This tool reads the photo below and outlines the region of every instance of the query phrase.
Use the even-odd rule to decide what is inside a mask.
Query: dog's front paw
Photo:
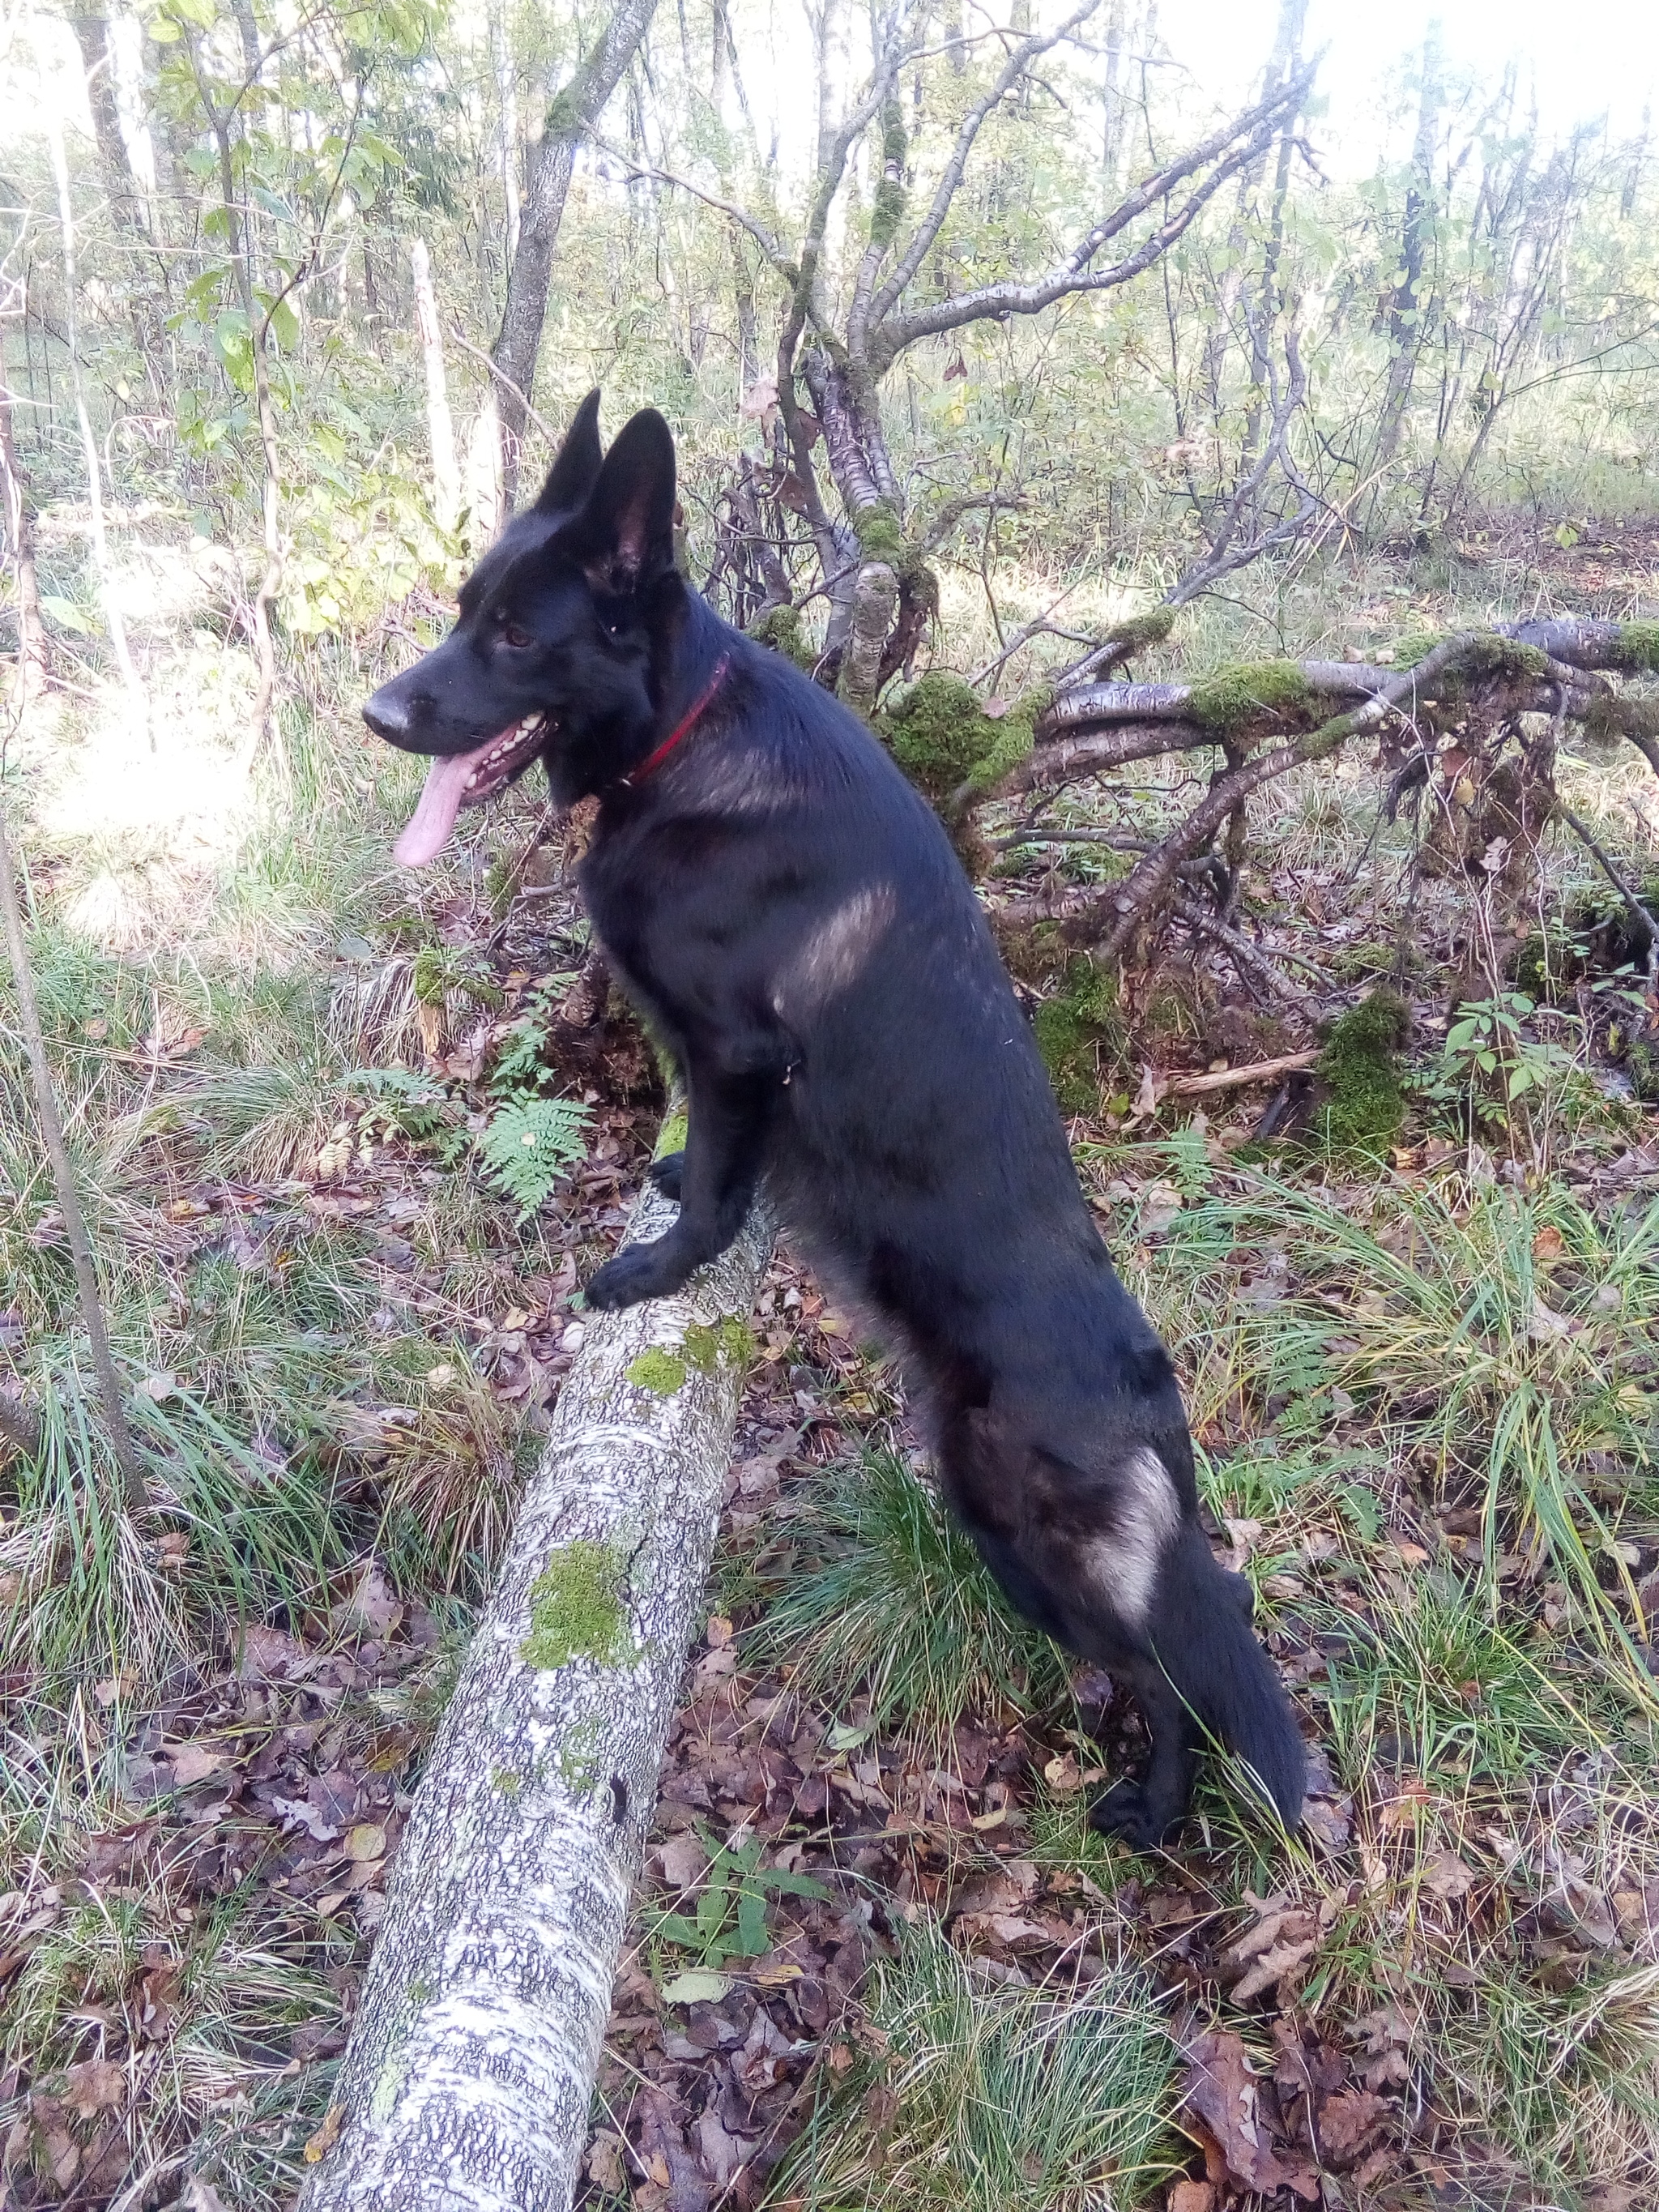
[[[669,1295],[681,1288],[690,1271],[676,1265],[672,1255],[662,1252],[666,1237],[651,1243],[628,1247],[601,1267],[585,1286],[585,1302],[591,1310],[604,1311],[619,1310],[648,1299]]]
[[[1153,1813],[1142,1784],[1126,1779],[1117,1782],[1095,1799],[1090,1809],[1089,1826],[1098,1832],[1116,1836],[1137,1850],[1153,1850],[1161,1847],[1169,1826]]]
[[[659,1192],[672,1200],[678,1202],[680,1199],[685,1155],[683,1149],[664,1156],[652,1164],[648,1170],[649,1179]]]

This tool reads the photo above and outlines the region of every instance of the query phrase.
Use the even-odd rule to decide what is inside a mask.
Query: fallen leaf
[[[1300,2184],[1305,2178],[1304,2168],[1290,2166],[1278,2155],[1271,2139],[1271,2127],[1261,2100],[1261,2084],[1251,2071],[1243,2039],[1232,2032],[1215,2030],[1202,2033],[1188,2048],[1183,2100],[1211,2130],[1225,2163],[1227,2179],[1246,2188],[1266,2192]]]
[[[1279,1983],[1309,1960],[1317,1948],[1317,1936],[1301,1941],[1277,1944],[1264,1953],[1245,1975],[1231,1989],[1230,1995],[1235,2003],[1243,2004],[1273,1983]]]
[[[159,1403],[164,1402],[173,1395],[177,1386],[175,1376],[170,1373],[154,1373],[144,1377],[138,1386],[139,1389],[154,1401]]]
[[[319,2164],[338,2139],[345,2114],[344,2105],[337,2104],[331,2106],[320,2126],[304,2146],[303,2156],[307,2164]]]
[[[1381,2098],[1368,2091],[1348,2089],[1328,2097],[1318,2108],[1317,2123],[1321,2147],[1327,2158],[1337,2163],[1351,2162],[1361,2152],[1388,2115],[1388,2107]]]
[[[1422,1875],[1422,1886],[1436,1897],[1449,1899],[1465,1895],[1475,1879],[1474,1872],[1453,1852],[1448,1850],[1437,1852],[1426,1866]]]
[[[1183,2179],[1174,2184],[1166,2199],[1165,2212],[1214,2212],[1216,2192],[1210,2182]]]
[[[93,2058],[69,2067],[61,2100],[83,2119],[91,2119],[100,2110],[118,2109],[125,2103],[126,2082],[124,2069],[106,2059]]]
[[[172,1767],[174,1784],[180,1789],[187,1788],[220,1771],[231,1763],[229,1754],[222,1751],[214,1750],[199,1742],[192,1741],[163,1748]]]
[[[1075,1793],[1083,1787],[1083,1778],[1075,1758],[1069,1753],[1050,1759],[1045,1765],[1043,1770],[1044,1779],[1054,1794],[1065,1796]]]
[[[703,1971],[690,1971],[678,1974],[662,1984],[659,1993],[665,2002],[686,2006],[699,2002],[716,2002],[728,1994],[732,1985],[732,1978],[717,1972]]]
[[[293,1799],[273,1794],[270,1805],[286,1830],[303,1826],[317,1842],[336,1841],[341,1832],[340,1826],[329,1820],[325,1814],[305,1799]]]
[[[358,1863],[377,1862],[385,1856],[387,1840],[386,1829],[379,1825],[363,1824],[352,1827],[346,1838],[346,1851],[349,1859]]]
[[[701,1886],[710,1867],[710,1855],[708,1848],[695,1831],[686,1831],[668,1839],[660,1849],[659,1856],[665,1881],[680,1893]]]
[[[698,2145],[703,2161],[717,2188],[725,2191],[752,2153],[756,2143],[731,2136],[722,2124],[714,2102],[706,2107],[697,2121]]]
[[[1531,1249],[1533,1258],[1541,1262],[1552,1261],[1560,1257],[1565,1249],[1564,1240],[1559,1229],[1552,1225],[1547,1225],[1537,1233],[1533,1241]]]

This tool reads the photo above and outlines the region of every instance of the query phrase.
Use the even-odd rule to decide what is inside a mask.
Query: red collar
[[[634,787],[653,773],[691,731],[714,700],[729,671],[730,654],[722,655],[704,690],[667,738],[631,773],[621,780],[624,785]]]

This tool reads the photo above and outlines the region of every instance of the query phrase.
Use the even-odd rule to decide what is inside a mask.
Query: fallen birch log
[[[566,2212],[576,2182],[617,1961],[688,1646],[702,1615],[705,1581],[750,1343],[747,1322],[770,1248],[767,1230],[753,1218],[732,1248],[677,1297],[592,1318],[554,1407],[551,1436],[434,1745],[401,1849],[331,2112],[306,2154],[320,2164],[301,2196],[301,2212]],[[649,1239],[672,1223],[674,1208],[647,1186],[629,1233]]]

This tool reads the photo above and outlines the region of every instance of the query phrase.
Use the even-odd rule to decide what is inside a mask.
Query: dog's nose
[[[411,702],[392,684],[381,688],[365,702],[361,711],[367,726],[375,736],[394,744],[407,741],[412,732]]]

